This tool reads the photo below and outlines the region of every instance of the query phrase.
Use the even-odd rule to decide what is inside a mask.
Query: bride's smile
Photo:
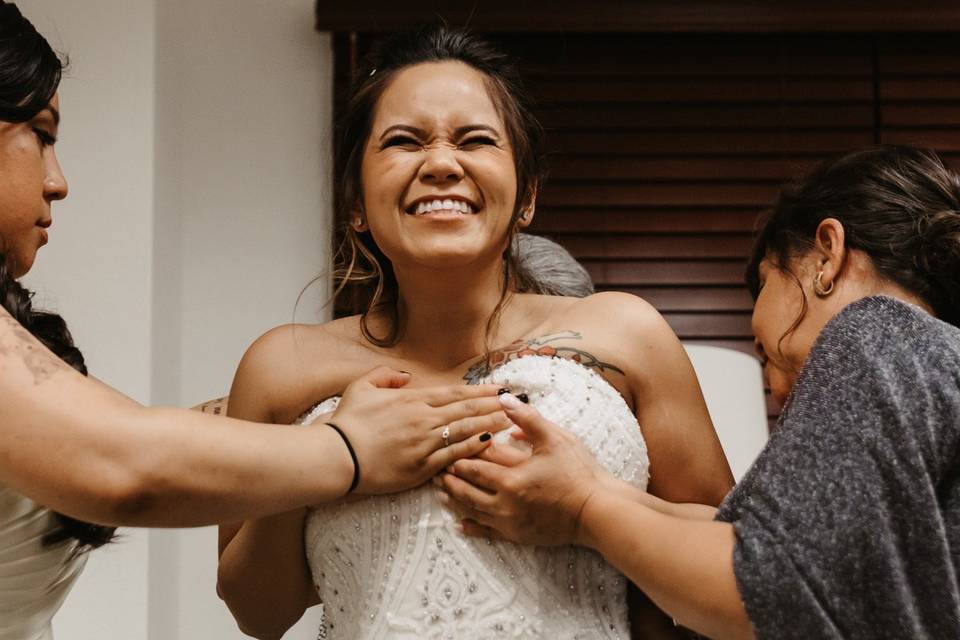
[[[517,180],[513,149],[499,110],[492,98],[484,75],[466,64],[448,61],[415,65],[399,72],[384,92],[376,107],[362,162],[363,199],[352,215],[362,219],[380,248],[400,270],[413,265],[448,268],[472,265],[479,259],[494,261],[504,250],[517,199]]]

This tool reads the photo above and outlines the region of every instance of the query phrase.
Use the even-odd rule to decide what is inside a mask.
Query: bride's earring
[[[825,288],[822,283],[823,271],[819,271],[815,277],[814,282],[814,291],[818,297],[825,297],[830,295],[834,288],[834,282],[830,281],[829,287]]]
[[[357,216],[357,217],[353,219],[353,226],[356,232],[360,233],[366,231],[365,221],[361,216]]]

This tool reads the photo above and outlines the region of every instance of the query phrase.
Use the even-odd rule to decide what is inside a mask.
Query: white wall
[[[229,0],[162,0],[157,2],[157,143],[156,219],[154,356],[157,364],[153,401],[188,406],[227,393],[232,373],[246,346],[267,329],[292,319],[296,297],[304,285],[327,267],[330,219],[327,203],[332,83],[330,41],[313,31],[313,1],[285,0],[270,3]],[[157,640],[242,637],[225,606],[215,597],[216,532],[210,528],[179,532],[151,532],[150,637]],[[297,318],[314,322],[328,289],[321,285],[302,300]],[[289,638],[316,638],[316,621],[310,618],[285,636]],[[179,309],[178,322],[162,325],[168,303]]]
[[[696,372],[713,423],[736,481],[740,480],[764,447],[768,439],[768,428],[762,370],[758,358],[730,349],[698,345],[684,345]]]
[[[139,401],[187,406],[227,392],[235,365],[247,345],[266,328],[291,320],[296,295],[328,262],[331,59],[329,38],[313,31],[313,0],[203,0],[20,0],[21,9],[58,49],[70,55],[71,69],[61,88],[63,120],[58,150],[72,190],[68,199],[55,205],[53,234],[26,284],[41,291],[38,301],[63,312],[87,357],[91,372]],[[93,554],[87,570],[55,621],[57,640],[120,638],[135,640],[221,639],[242,637],[215,594],[215,531],[201,529],[183,532],[123,530],[124,541]],[[327,289],[322,285],[303,299],[297,316],[302,321],[316,320]],[[315,621],[307,621],[287,638],[316,638]]]
[[[71,189],[67,201],[54,204],[50,244],[42,250],[26,284],[39,291],[38,301],[63,313],[86,357],[90,371],[141,402],[149,401],[152,380],[151,333],[152,230],[154,176],[152,152],[154,137],[154,16],[151,2],[72,2],[68,0],[29,0],[18,5],[57,49],[70,54],[72,63],[61,89],[62,123],[58,153]],[[64,640],[102,638],[145,638],[147,621],[147,566],[148,534],[143,531],[124,531],[123,541],[94,555],[59,620],[79,634],[60,633]]]

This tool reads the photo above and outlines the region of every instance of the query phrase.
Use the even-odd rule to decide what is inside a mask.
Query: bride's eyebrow
[[[398,124],[389,127],[379,135],[379,140],[384,140],[390,133],[402,132],[409,133],[421,139],[425,136],[425,130],[409,125]]]
[[[459,127],[454,132],[454,136],[458,138],[470,133],[477,132],[485,132],[497,138],[501,136],[500,132],[498,130],[491,126],[483,124],[471,124]]]

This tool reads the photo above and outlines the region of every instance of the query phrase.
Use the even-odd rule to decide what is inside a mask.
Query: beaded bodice
[[[48,546],[43,543],[44,536],[56,530],[59,526],[52,512],[13,490],[0,486],[0,640],[48,640],[52,638],[51,619],[59,608],[85,564],[87,555],[78,549],[78,545],[73,539]]]
[[[554,640],[629,638],[624,578],[595,552],[577,547],[534,547],[465,537],[456,530],[457,518],[439,504],[432,484],[395,495],[374,497],[310,510],[305,529],[306,552],[318,593],[324,603],[327,637],[352,639],[543,638]],[[546,417],[577,435],[605,468],[618,477],[644,489],[648,479],[648,456],[638,423],[620,394],[594,371],[569,360],[530,355],[505,364],[481,381],[507,385],[515,394],[526,393],[531,403]],[[334,397],[317,406],[301,422],[308,423],[337,405]]]

